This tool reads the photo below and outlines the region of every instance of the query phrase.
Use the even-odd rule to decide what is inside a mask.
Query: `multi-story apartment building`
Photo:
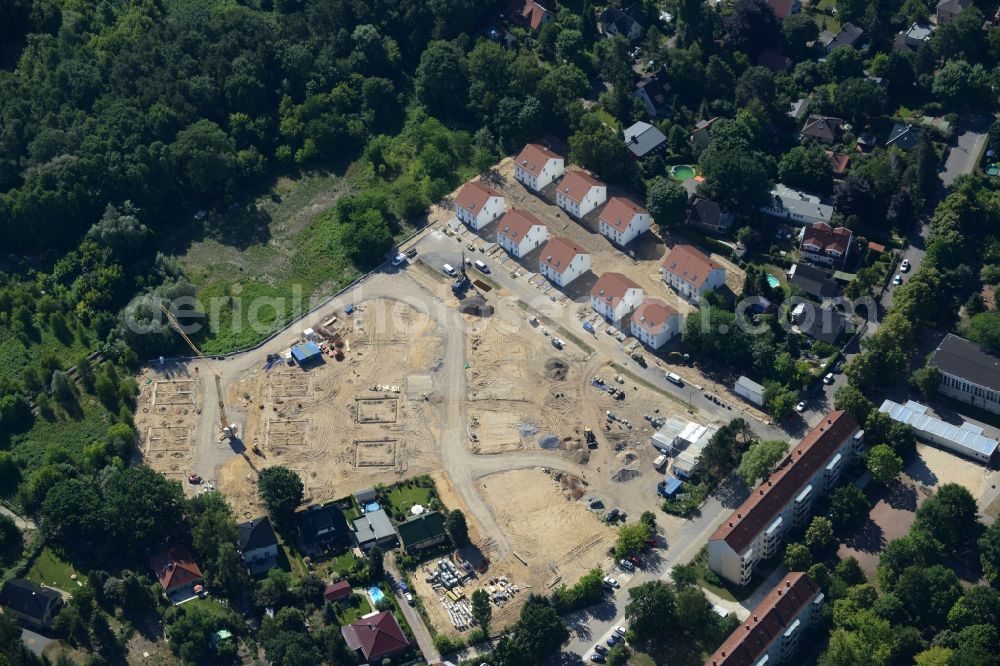
[[[758,605],[747,620],[737,627],[718,650],[706,661],[706,666],[770,666],[783,663],[791,663],[800,646],[800,642],[818,616],[824,600],[824,595],[817,584],[804,572],[793,572],[784,577]]]
[[[809,518],[814,500],[834,487],[843,468],[862,453],[863,432],[853,418],[843,410],[830,413],[797,444],[770,477],[762,482],[710,538],[708,546],[709,568],[735,584],[744,585],[748,583],[757,564],[779,554],[784,535],[790,527],[800,525]]]

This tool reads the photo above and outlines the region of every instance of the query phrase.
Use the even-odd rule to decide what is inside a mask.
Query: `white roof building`
[[[880,405],[879,412],[888,414],[895,421],[908,424],[913,428],[918,438],[926,440],[970,458],[988,464],[995,458],[1000,442],[983,434],[983,429],[971,423],[962,423],[961,426],[948,423],[926,413],[928,407],[913,401],[908,401],[902,405],[887,399]]]

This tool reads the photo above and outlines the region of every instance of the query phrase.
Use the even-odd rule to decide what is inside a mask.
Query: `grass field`
[[[408,515],[411,507],[418,504],[422,505],[426,507],[433,495],[433,489],[424,487],[403,487],[393,487],[387,494],[387,512],[391,515],[401,514]]]
[[[329,572],[339,572],[343,577],[350,571],[357,559],[350,550],[346,550],[345,552],[328,561],[325,565]]]
[[[32,564],[25,578],[37,584],[53,587],[71,593],[78,588],[77,582],[86,584],[86,576],[81,574],[69,563],[61,559],[48,548],[44,548]],[[72,580],[71,576],[75,573],[78,577],[77,581]]]
[[[366,596],[362,594],[355,594],[354,597],[358,602],[358,606],[348,606],[337,616],[338,622],[341,626],[352,623],[359,618],[371,612],[372,608]]]

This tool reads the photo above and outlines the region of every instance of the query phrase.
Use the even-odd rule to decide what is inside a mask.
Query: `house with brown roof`
[[[844,129],[845,121],[839,118],[814,114],[810,114],[807,118],[805,123],[800,133],[800,139],[812,139],[827,144],[835,143],[840,137]]]
[[[346,580],[342,580],[337,582],[328,584],[325,586],[323,595],[325,600],[331,602],[350,597],[353,593],[353,589],[350,583]]]
[[[783,537],[790,528],[801,525],[810,517],[812,505],[815,498],[830,491],[836,484],[842,469],[861,454],[863,432],[847,412],[835,411],[830,413],[800,441],[779,464],[778,469],[762,482],[713,534],[708,543],[709,568],[738,586],[748,583],[757,564],[778,554],[783,543]]]
[[[682,320],[680,313],[661,299],[651,297],[647,297],[641,303],[633,314],[630,324],[630,334],[651,349],[655,350],[661,347],[680,331]]]
[[[511,18],[514,22],[522,27],[535,31],[539,30],[542,26],[555,20],[555,14],[534,0],[511,0],[508,8]]]
[[[501,193],[481,181],[473,181],[465,184],[461,189],[455,199],[455,208],[458,219],[475,231],[478,231],[504,214],[507,207],[506,201]]]
[[[818,222],[804,227],[800,233],[800,254],[814,263],[833,267],[838,270],[843,268],[850,250],[853,239],[853,232],[846,227],[833,227],[823,222]]]
[[[755,666],[766,663],[770,666],[782,663],[795,663],[793,658],[799,648],[803,636],[807,634],[814,621],[818,619],[825,597],[818,585],[804,572],[793,572],[784,577],[753,610],[749,618],[734,630],[726,640],[706,662],[706,666]]]
[[[587,172],[580,170],[570,170],[559,184],[556,191],[556,204],[573,217],[582,218],[597,207],[605,202],[607,198],[607,186]]]
[[[692,245],[678,244],[663,259],[661,272],[667,285],[682,297],[695,304],[700,303],[705,294],[714,290],[725,284],[725,269]]]
[[[515,258],[522,258],[549,238],[549,230],[543,223],[530,213],[522,209],[510,208],[497,225],[497,243]]]
[[[537,192],[564,174],[565,170],[565,163],[562,157],[540,144],[530,143],[525,146],[515,159],[515,179],[533,192]]]
[[[171,602],[176,605],[197,595],[194,589],[203,583],[203,575],[187,548],[178,546],[161,551],[150,556],[148,560],[150,566]]]
[[[590,269],[591,258],[585,249],[566,238],[560,237],[552,237],[542,249],[539,259],[539,271],[546,279],[560,287],[565,287]]]
[[[850,156],[839,152],[829,151],[824,151],[830,160],[833,175],[839,178],[843,177],[846,173],[850,160]]]
[[[647,210],[629,199],[622,197],[612,197],[599,216],[599,229],[601,234],[620,247],[626,245],[650,228],[651,218]]]
[[[781,20],[793,14],[801,12],[801,4],[800,0],[768,0],[768,4],[772,9],[776,17]]]
[[[603,274],[593,286],[590,296],[592,309],[610,322],[615,323],[620,322],[639,305],[643,298],[644,292],[640,286],[625,275],[615,272],[609,272]]]
[[[410,647],[410,643],[392,612],[384,611],[371,613],[360,618],[351,624],[341,627],[342,634],[349,648],[361,655],[366,663],[381,663],[382,659],[394,657],[407,651]]]
[[[953,20],[967,8],[975,4],[970,0],[938,0],[936,5],[935,12],[939,25]]]

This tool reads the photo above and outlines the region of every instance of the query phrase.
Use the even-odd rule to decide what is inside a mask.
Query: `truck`
[[[661,454],[655,459],[653,464],[655,469],[658,471],[662,469],[666,463],[668,457],[664,454]]]
[[[585,439],[588,448],[592,449],[597,448],[598,444],[597,443],[596,437],[590,427],[586,427],[584,431]]]
[[[452,283],[451,288],[454,293],[458,294],[466,290],[469,284],[469,280],[467,276],[463,273]]]

